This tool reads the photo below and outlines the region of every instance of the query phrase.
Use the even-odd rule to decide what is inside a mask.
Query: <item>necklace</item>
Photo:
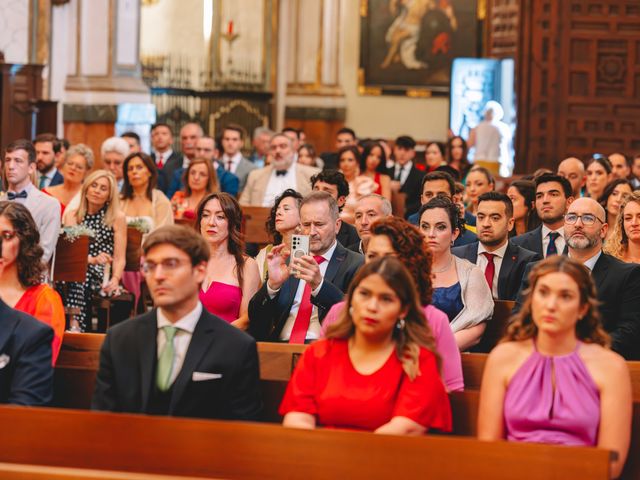
[[[453,255],[451,255],[450,260],[447,265],[443,268],[438,270],[433,270],[432,268],[431,273],[433,274],[442,273],[446,271],[450,268],[453,261],[454,260]]]

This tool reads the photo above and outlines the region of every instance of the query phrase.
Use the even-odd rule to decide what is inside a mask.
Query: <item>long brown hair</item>
[[[243,287],[243,271],[246,258],[244,254],[245,246],[245,242],[241,231],[242,219],[242,211],[238,202],[235,198],[227,193],[221,192],[216,192],[208,195],[199,203],[197,210],[197,219],[194,227],[198,233],[201,233],[201,222],[205,206],[210,201],[215,199],[219,201],[222,210],[228,223],[228,229],[227,248],[229,253],[233,255],[236,261],[236,273],[241,290]]]
[[[133,188],[129,182],[128,171],[129,164],[134,158],[139,158],[150,173],[150,176],[147,188],[146,195],[149,200],[152,200],[152,193],[157,184],[158,178],[158,170],[156,164],[150,156],[142,152],[134,152],[127,156],[124,161],[123,168],[123,183],[121,191],[121,199],[133,199]]]
[[[532,299],[538,280],[548,274],[561,272],[570,276],[578,287],[581,305],[588,305],[587,313],[576,323],[576,335],[578,339],[586,343],[595,343],[607,347],[611,344],[609,336],[603,329],[598,308],[599,303],[596,296],[596,288],[589,271],[584,265],[563,255],[555,255],[541,261],[534,266],[529,276],[529,286],[524,292],[525,297],[522,309],[513,317],[505,335],[501,341],[520,341],[537,337],[538,329],[532,319]]]
[[[347,339],[355,335],[355,326],[350,312],[350,308],[355,290],[365,278],[375,274],[380,275],[387,285],[393,290],[400,300],[402,307],[408,309],[404,319],[404,328],[393,328],[393,337],[396,347],[396,353],[403,366],[405,372],[412,381],[419,373],[419,358],[420,346],[435,354],[440,367],[440,358],[436,350],[434,337],[426,321],[416,288],[411,274],[399,260],[393,257],[383,257],[366,264],[359,270],[350,285],[346,298],[346,303],[339,320],[328,328],[327,338]]]
[[[190,172],[193,166],[203,164],[207,168],[208,176],[207,185],[205,189],[205,194],[208,194],[220,191],[219,184],[216,172],[210,161],[202,158],[197,158],[190,162],[189,166],[185,169],[182,176],[182,180],[186,197],[190,197],[192,195],[192,191],[188,181]]]

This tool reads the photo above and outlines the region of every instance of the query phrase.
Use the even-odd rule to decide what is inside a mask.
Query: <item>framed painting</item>
[[[457,57],[477,57],[478,43],[477,0],[360,0],[361,35],[360,50],[360,66],[358,74],[359,93],[365,95],[375,95],[390,94],[426,97],[433,95],[449,95],[452,60]]]

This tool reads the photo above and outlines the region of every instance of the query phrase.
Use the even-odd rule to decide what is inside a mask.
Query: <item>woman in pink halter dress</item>
[[[611,466],[612,478],[617,478],[622,471],[629,447],[631,427],[632,401],[628,368],[623,358],[609,349],[609,338],[601,325],[597,304],[595,287],[588,269],[580,263],[565,256],[557,255],[543,260],[534,267],[529,278],[530,287],[522,309],[513,319],[502,342],[490,353],[484,372],[479,409],[478,432],[479,439],[519,441],[578,446],[594,446],[618,452]]]
[[[196,226],[210,245],[211,252],[206,275],[199,296],[204,307],[211,313],[218,316],[240,328],[245,328],[248,324],[248,302],[261,285],[257,262],[244,254],[244,242],[240,229],[242,218],[242,212],[236,199],[227,193],[211,193],[204,198],[198,207]]]

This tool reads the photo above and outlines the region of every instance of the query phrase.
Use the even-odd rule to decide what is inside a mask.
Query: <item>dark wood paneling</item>
[[[486,43],[486,51],[488,57],[505,58],[509,57],[515,58],[517,54],[519,23],[520,7],[520,0],[490,0],[488,3],[488,13],[486,25],[487,36]]]
[[[640,30],[640,3],[636,0],[522,0],[521,5],[521,23],[518,59],[518,121],[517,144],[520,172],[531,171],[543,166],[554,168],[559,160],[571,155],[587,158],[594,153],[608,154],[617,151],[629,154],[640,152]]]

